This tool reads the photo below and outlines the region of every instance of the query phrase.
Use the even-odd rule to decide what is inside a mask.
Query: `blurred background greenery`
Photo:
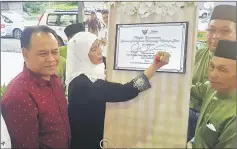
[[[1,91],[0,98],[2,97],[6,90],[7,86],[8,85],[3,84],[1,87]]]
[[[23,10],[29,14],[29,15],[33,16],[42,14],[42,13],[46,11],[44,10],[51,9],[55,9],[66,10],[70,10],[77,9],[78,7],[78,2],[74,2],[74,1],[72,2],[23,2]]]

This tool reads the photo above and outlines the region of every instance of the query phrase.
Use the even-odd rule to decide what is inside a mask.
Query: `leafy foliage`
[[[44,11],[45,6],[46,4],[42,2],[23,2],[23,9],[30,13],[38,13]]]
[[[53,6],[54,9],[63,10],[70,10],[75,9],[79,6],[75,5],[68,5],[62,4],[58,4]]]
[[[73,1],[71,2],[57,2],[57,4],[62,4],[70,6],[77,6],[78,4],[78,2],[77,1]]]
[[[53,9],[51,8],[55,9],[70,10],[74,9],[78,7],[78,2],[75,1],[71,2],[23,2],[23,8],[25,12],[36,14],[34,13],[41,13],[45,11],[47,9]]]

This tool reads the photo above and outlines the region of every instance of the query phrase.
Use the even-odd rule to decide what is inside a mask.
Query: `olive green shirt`
[[[210,62],[214,54],[207,48],[205,49],[199,49],[196,53],[194,66],[194,70],[193,74],[192,83],[194,85],[198,82],[204,83],[204,82],[208,81],[208,70]]]
[[[66,75],[65,77],[66,73],[66,59],[64,57],[60,56],[59,64],[57,70],[57,74],[61,81],[65,88],[65,83]]]
[[[59,48],[60,54],[60,56],[64,57],[66,60],[67,54],[67,46],[63,46]]]
[[[197,83],[197,85],[193,85],[191,89],[191,102],[196,104],[198,103],[202,105],[196,128],[195,136],[194,141],[192,145],[192,148],[230,148],[237,148],[236,141],[236,91],[228,95],[218,95],[215,90],[211,89],[208,81],[204,83]],[[213,126],[212,129],[208,124]]]
[[[208,74],[210,62],[214,54],[207,48],[203,49],[198,49],[196,53],[195,59],[194,70],[193,75],[194,73],[192,80],[192,84],[194,85],[199,82],[203,83],[207,81],[208,81]],[[190,104],[190,108],[195,109],[199,109],[199,110],[196,111],[199,112],[200,108],[201,108],[202,104],[200,104],[202,103],[194,105],[197,107],[192,107],[194,106]]]

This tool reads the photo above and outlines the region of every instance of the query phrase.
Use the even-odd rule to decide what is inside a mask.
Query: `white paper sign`
[[[169,64],[165,66],[158,70],[162,72],[168,72],[185,73],[186,52],[187,42],[188,36],[187,38],[188,28],[188,22],[173,22],[171,23],[167,23],[145,24],[117,24],[116,41],[115,61],[114,66],[114,70],[144,70],[149,67],[149,66],[153,61],[153,59],[157,51],[165,51],[171,54]]]

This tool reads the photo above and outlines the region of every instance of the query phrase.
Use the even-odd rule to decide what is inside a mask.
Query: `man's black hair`
[[[46,26],[42,25],[36,25],[38,26],[34,26],[26,27],[23,31],[21,35],[20,41],[21,45],[21,48],[29,48],[29,47],[31,44],[31,38],[34,33],[52,33],[58,41],[58,37],[55,31],[52,29]]]
[[[105,9],[103,10],[102,11],[102,15],[110,12],[106,9]]]
[[[95,11],[91,11],[91,14],[95,14],[96,16],[96,12]]]

